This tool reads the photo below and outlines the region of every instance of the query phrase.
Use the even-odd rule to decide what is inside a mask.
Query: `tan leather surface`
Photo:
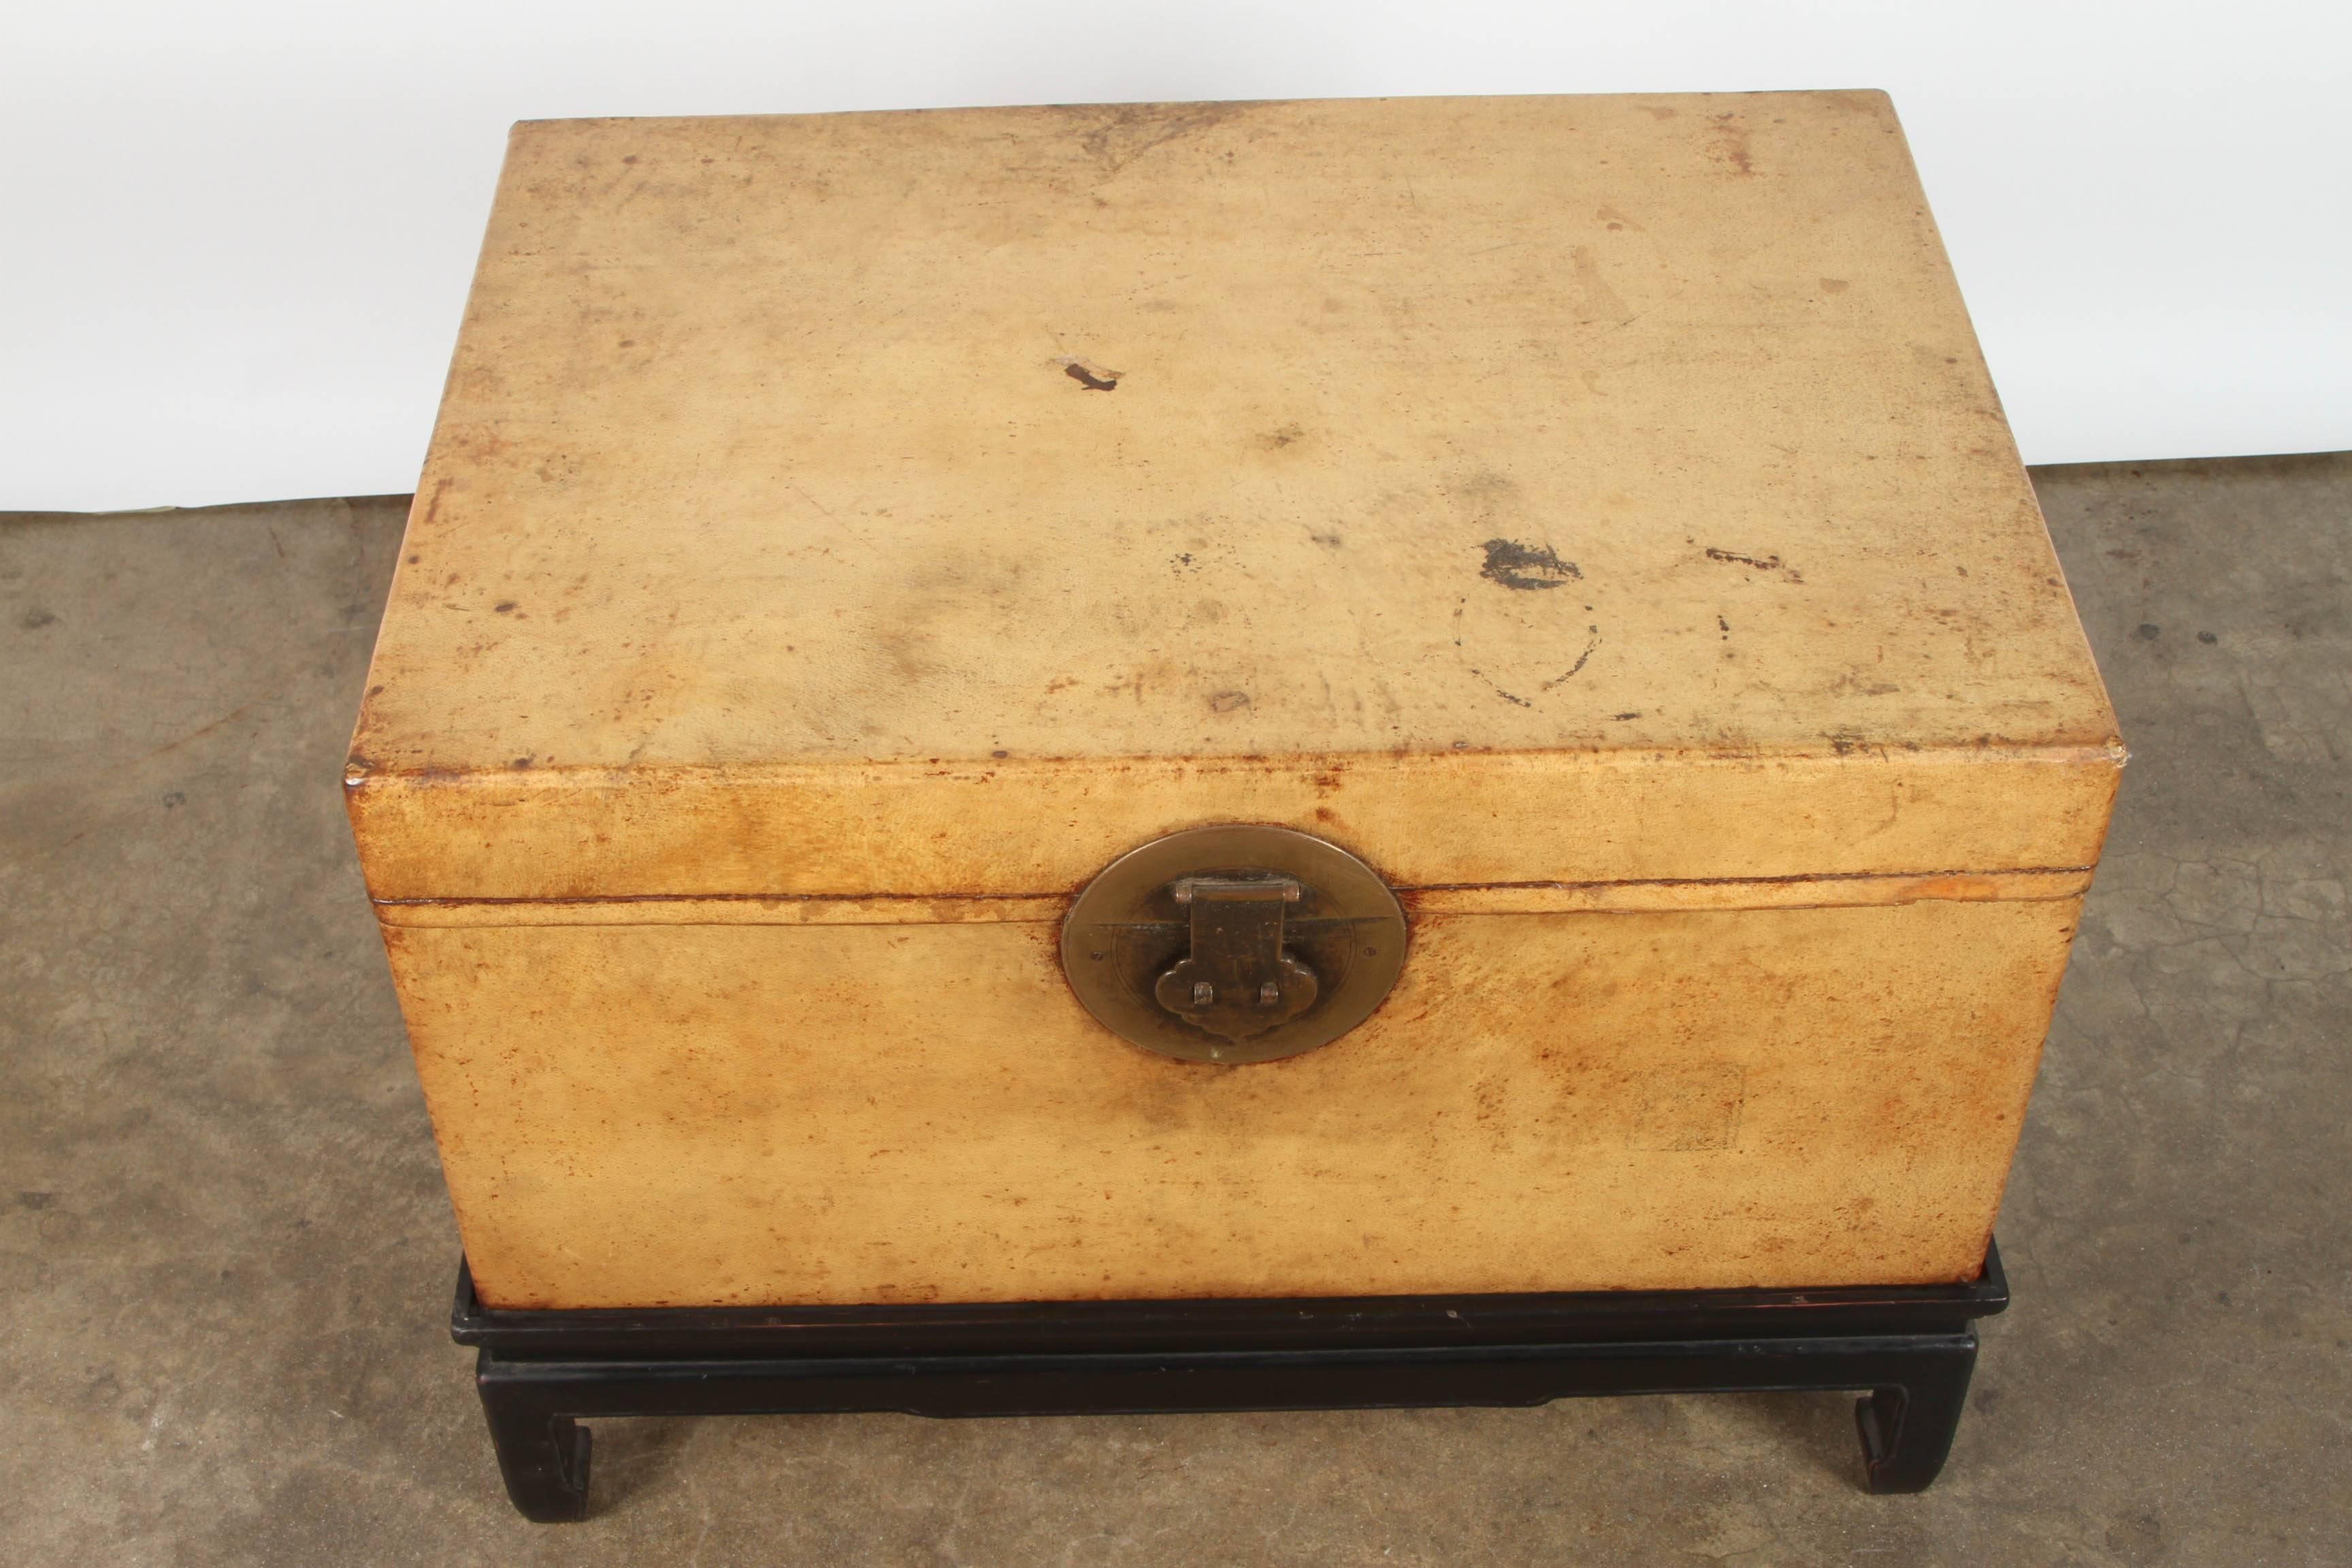
[[[486,1301],[509,1306],[1320,1294],[1911,1282],[1967,1278],[1983,1256],[2080,900],[2073,900],[1738,912],[1486,915],[1421,920],[1400,985],[1370,1021],[1333,1044],[1286,1061],[1231,1068],[1175,1062],[1129,1046],[1084,1016],[1060,976],[1053,924],[388,928],[385,933],[469,1261]]]
[[[2119,757],[2111,716],[1888,102],[1856,92],[1682,97],[1420,100],[529,124],[517,128],[352,748],[352,816],[378,898],[1057,893],[1142,837],[1202,822],[1260,819],[1325,831],[1407,882],[1514,881],[2063,869],[2089,864]]]

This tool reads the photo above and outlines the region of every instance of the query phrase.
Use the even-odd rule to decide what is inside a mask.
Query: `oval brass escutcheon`
[[[1391,989],[1402,969],[1407,941],[1402,908],[1376,873],[1349,852],[1302,832],[1268,825],[1237,825],[1189,829],[1147,844],[1113,862],[1077,896],[1066,918],[1062,936],[1063,965],[1079,999],[1098,1021],[1133,1044],[1174,1058],[1224,1064],[1257,1063],[1294,1056],[1329,1042],[1367,1018]]]

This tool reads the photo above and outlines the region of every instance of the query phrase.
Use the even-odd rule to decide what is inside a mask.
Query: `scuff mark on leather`
[[[1548,691],[1573,678],[1582,669],[1602,640],[1594,629],[1590,640],[1571,667],[1560,675],[1544,683],[1540,689]]]
[[[1067,107],[1058,112],[1093,121],[1079,133],[1078,142],[1087,153],[1100,163],[1106,176],[1114,176],[1128,163],[1157,148],[1212,128],[1247,110],[1252,106],[1242,102],[1207,102],[1202,103],[1136,104]]]
[[[1116,389],[1123,373],[1097,366],[1084,360],[1073,357],[1066,357],[1059,361],[1066,375],[1076,381],[1087,390],[1112,391]]]
[[[1485,561],[1479,575],[1509,589],[1529,591],[1555,588],[1583,575],[1574,562],[1561,560],[1552,547],[1498,538],[1484,542]]]
[[[1470,667],[1470,673],[1486,682],[1496,694],[1509,702],[1525,709],[1532,709],[1534,703],[1506,689],[1479,669]]]

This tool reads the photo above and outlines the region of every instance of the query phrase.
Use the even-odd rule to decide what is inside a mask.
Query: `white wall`
[[[1627,0],[1548,5],[1490,0],[1312,0],[1255,6],[1225,0],[12,0],[0,14],[0,509],[92,509],[400,490],[413,486],[509,121],[523,118],[1198,98],[1881,86],[1894,92],[2029,461],[2352,448],[2352,6],[2336,0]]]

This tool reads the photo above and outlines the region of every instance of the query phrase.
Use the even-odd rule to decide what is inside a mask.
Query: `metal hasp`
[[[1370,1017],[1395,983],[1405,959],[1406,928],[1402,906],[1375,872],[1348,851],[1308,835],[1272,825],[1234,825],[1186,830],[1149,843],[1112,862],[1076,899],[1064,923],[1061,957],[1074,992],[1094,1017],[1129,1042],[1177,1059],[1232,1065],[1276,1060],[1325,1045]]]
[[[1438,1406],[1530,1406],[1577,1395],[1781,1390],[1857,1390],[1863,1481],[1873,1493],[1918,1492],[1937,1477],[1952,1445],[1979,1348],[1973,1321],[2002,1311],[2010,1300],[1996,1250],[1990,1247],[1979,1279],[1946,1286],[1298,1299],[516,1310],[484,1308],[461,1267],[451,1333],[478,1351],[477,1383],[509,1498],[528,1519],[554,1523],[586,1514],[592,1443],[583,1417],[887,1411],[940,1416]]]
[[[1160,1005],[1196,1027],[1235,1043],[1257,1036],[1298,1016],[1313,1004],[1321,990],[1315,973],[1283,950],[1285,909],[1300,901],[1303,889],[1294,879],[1281,877],[1243,879],[1198,877],[1180,879],[1171,889],[1173,900],[1190,910],[1191,954],[1159,977],[1153,993]]]

